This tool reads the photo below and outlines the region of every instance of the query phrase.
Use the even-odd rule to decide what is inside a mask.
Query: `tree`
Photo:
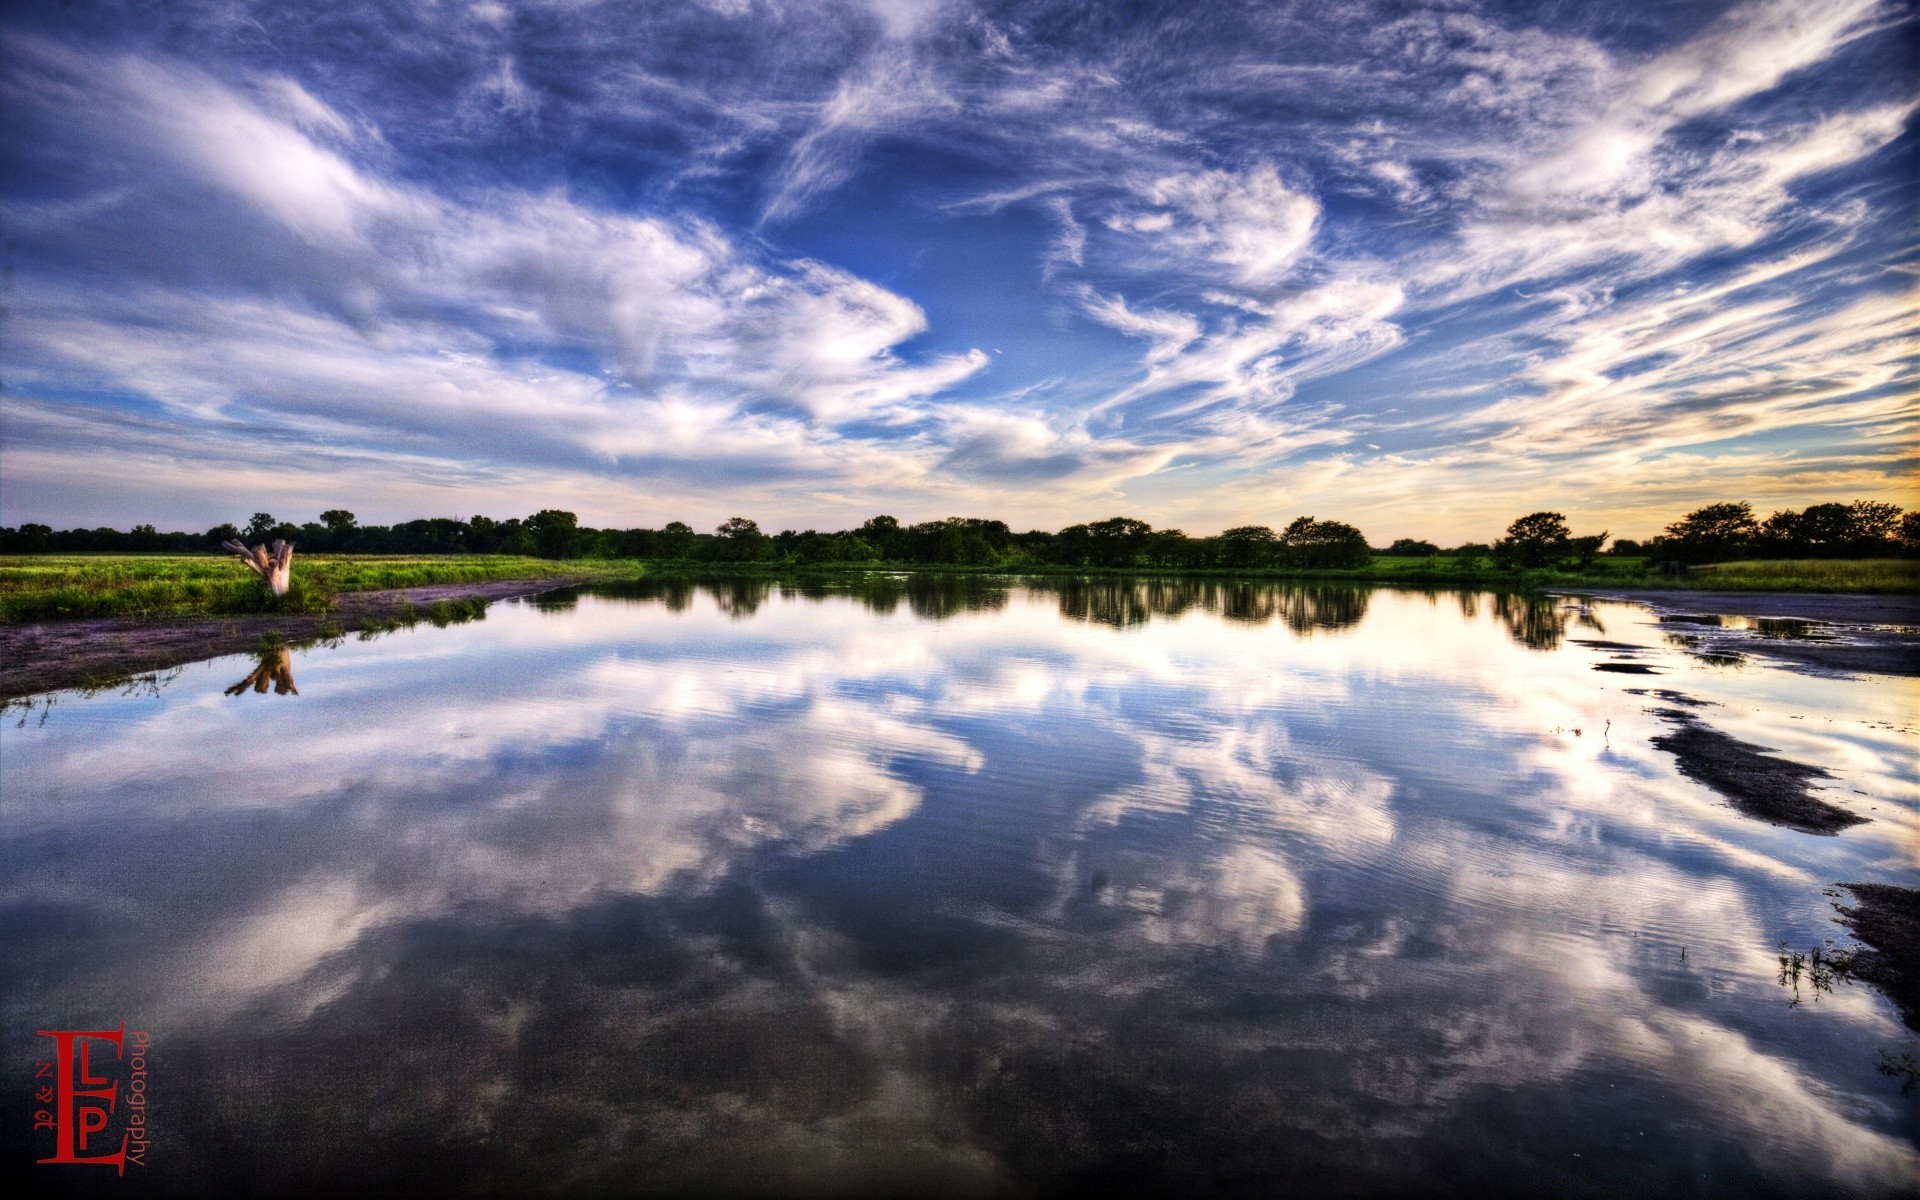
[[[661,531],[656,543],[662,556],[671,559],[683,559],[690,556],[697,542],[697,535],[690,525],[680,521],[673,521],[666,524]]]
[[[246,530],[244,540],[255,543],[263,542],[270,538],[280,523],[270,513],[256,512],[252,517]]]
[[[1396,539],[1384,552],[1390,556],[1430,557],[1439,554],[1439,548],[1431,542],[1407,538]]]
[[[1608,536],[1608,530],[1598,535],[1572,537],[1569,541],[1569,549],[1576,559],[1578,566],[1582,569],[1590,568],[1599,554]]]
[[[1219,535],[1220,561],[1222,566],[1244,568],[1264,565],[1270,561],[1277,546],[1278,538],[1271,528],[1264,526],[1241,526],[1225,530]]]
[[[1371,550],[1363,534],[1355,526],[1337,521],[1316,521],[1310,516],[1302,516],[1293,521],[1279,536],[1281,559],[1292,566],[1326,569],[1348,569],[1366,566],[1371,561]]]
[[[1571,534],[1563,513],[1543,511],[1530,514],[1514,521],[1508,528],[1506,537],[1493,544],[1494,558],[1504,564],[1525,567],[1542,567],[1557,561],[1568,552]]]
[[[1920,510],[1908,512],[1901,518],[1897,526],[1896,537],[1901,548],[1910,554],[1920,552]]]
[[[542,510],[527,519],[525,524],[532,538],[535,552],[539,557],[554,559],[576,558],[578,552],[579,534],[576,514],[562,510]]]
[[[772,549],[770,540],[752,520],[736,516],[722,523],[715,531],[721,542],[719,557],[726,561],[754,561],[768,556]]]
[[[1667,555],[1678,560],[1693,563],[1717,562],[1740,558],[1750,552],[1761,530],[1748,502],[1716,503],[1699,508],[1666,527],[1662,545]]]
[[[343,509],[330,509],[320,514],[320,521],[335,537],[344,537],[357,527],[357,519],[353,513]]]
[[[1898,506],[1890,503],[1856,500],[1849,506],[1858,540],[1868,545],[1861,548],[1870,553],[1875,548],[1871,544],[1894,541],[1903,511]]]

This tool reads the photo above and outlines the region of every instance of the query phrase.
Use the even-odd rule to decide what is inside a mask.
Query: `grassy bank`
[[[707,576],[723,574],[834,575],[881,570],[951,574],[1152,575],[1373,583],[1434,587],[1482,587],[1509,590],[1594,587],[1799,592],[1911,593],[1920,591],[1920,563],[1912,560],[1791,560],[1736,562],[1700,567],[1681,579],[1660,576],[1641,558],[1603,558],[1586,570],[1504,570],[1485,559],[1375,557],[1366,567],[1346,570],[1086,568],[1043,565],[905,566],[894,564],[756,564],[614,560],[549,560],[509,556],[306,556],[295,560],[293,593],[279,602],[269,599],[257,581],[236,559],[207,555],[0,556],[0,623],[83,617],[152,617],[324,612],[339,594],[401,588],[567,577],[630,577],[642,573]]]
[[[205,555],[0,556],[0,623],[67,618],[123,616],[151,617],[323,612],[338,594],[412,587],[596,575],[633,575],[641,568],[631,561],[557,561],[511,556],[296,556],[292,592],[278,602],[268,597],[256,578],[234,558]]]

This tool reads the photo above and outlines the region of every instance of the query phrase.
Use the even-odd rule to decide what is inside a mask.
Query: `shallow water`
[[[1877,1066],[1917,1043],[1887,999],[1853,982],[1783,984],[1777,949],[1847,941],[1833,911],[1837,882],[1913,883],[1920,863],[1920,771],[1912,680],[1816,677],[1757,660],[1708,661],[1637,606],[1283,585],[884,579],[843,587],[650,584],[494,606],[483,621],[294,651],[284,673],[232,658],[188,668],[158,686],[10,709],[0,736],[6,1115],[0,1146],[14,1166],[46,1149],[20,1108],[48,1027],[151,1030],[152,1160],[143,1168],[34,1167],[39,1184],[119,1191],[332,1190],[409,1183],[444,1190],[1001,1191],[1064,1189],[1729,1195],[1900,1192],[1920,1179],[1914,1099]],[[1826,837],[1741,816],[1650,741],[1673,728],[1654,689],[1685,695],[1710,727],[1828,771],[1816,794],[1870,820]]]

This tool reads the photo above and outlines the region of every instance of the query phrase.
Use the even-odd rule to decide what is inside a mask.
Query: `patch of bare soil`
[[[1880,988],[1895,1004],[1908,1028],[1920,1031],[1920,891],[1887,884],[1840,884],[1854,895],[1857,902],[1854,906],[1836,905],[1842,921],[1865,947],[1852,953],[1846,973]]]
[[[112,686],[146,674],[205,659],[253,651],[267,634],[292,644],[391,624],[439,601],[475,598],[491,600],[527,596],[586,581],[586,577],[550,577],[541,579],[442,585],[338,595],[327,613],[163,619],[106,618],[0,625],[0,700],[61,689]]]
[[[1812,795],[1811,781],[1832,776],[1825,769],[1773,756],[1763,747],[1748,743],[1703,724],[1694,714],[1678,709],[1658,709],[1655,714],[1675,725],[1672,732],[1651,738],[1652,745],[1674,755],[1680,772],[1724,796],[1738,812],[1757,819],[1809,832],[1830,835],[1869,819]]]

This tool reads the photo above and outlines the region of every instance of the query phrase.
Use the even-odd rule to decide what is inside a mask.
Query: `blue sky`
[[[2,19],[0,190],[10,288],[0,339],[0,521],[200,528],[263,508],[299,521],[342,505],[369,521],[569,507],[591,524],[713,523],[739,512],[773,528],[984,514],[1033,528],[1122,513],[1199,533],[1306,513],[1355,521],[1375,539],[1488,537],[1519,512],[1557,507],[1582,530],[1643,536],[1692,504],[1731,497],[1770,507],[1869,496],[1914,505],[1916,186],[1914,25],[1903,5],[1847,0],[1741,4],[1063,4],[678,2],[12,4]]]

